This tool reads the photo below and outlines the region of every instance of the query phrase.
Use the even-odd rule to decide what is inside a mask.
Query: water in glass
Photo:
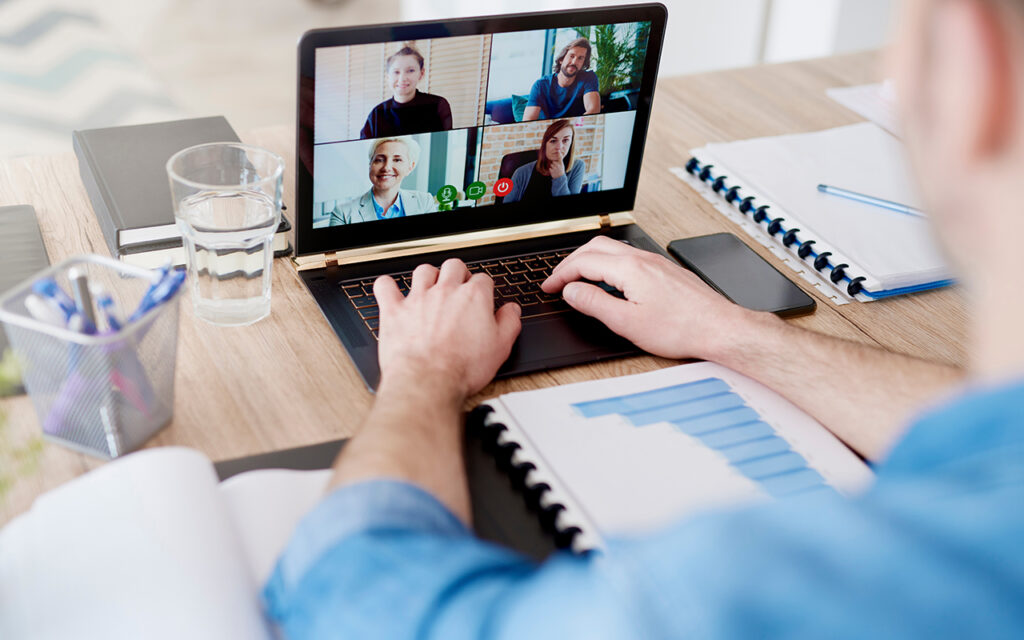
[[[279,222],[279,214],[275,201],[260,191],[232,191],[199,192],[180,200],[177,218],[189,257],[188,264],[194,311],[197,316],[212,323],[224,326],[239,326],[254,323],[270,314],[271,271],[273,254],[272,241]]]

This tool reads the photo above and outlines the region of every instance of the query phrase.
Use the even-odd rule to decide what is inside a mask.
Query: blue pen
[[[129,322],[133,322],[143,316],[149,311],[172,297],[184,282],[186,275],[185,270],[177,271],[160,281],[156,286],[142,301],[139,306],[129,318]]]
[[[97,306],[103,314],[109,329],[115,332],[120,331],[122,327],[121,323],[117,315],[115,305],[110,294],[97,286],[96,299]]]
[[[36,281],[32,286],[33,291],[57,309],[63,313],[65,322],[69,321],[73,315],[77,310],[75,303],[69,295],[51,278],[47,278]]]
[[[836,187],[823,184],[819,184],[817,188],[819,192],[840,197],[870,205],[890,210],[907,215],[925,218],[926,214],[917,208],[891,201],[859,193]]]
[[[128,321],[131,322],[141,316],[150,307],[153,294],[157,288],[169,278],[172,272],[170,261],[158,270],[159,274],[157,278],[153,280],[144,293],[137,308],[129,317]]]

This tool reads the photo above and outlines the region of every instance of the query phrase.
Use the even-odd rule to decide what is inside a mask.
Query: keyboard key
[[[378,317],[379,313],[378,307],[374,306],[375,307],[358,308],[357,311],[361,318],[365,320],[370,318],[374,318]]]
[[[505,281],[509,284],[522,284],[527,282],[526,277],[520,273],[511,273],[505,277]]]
[[[519,274],[524,273],[529,269],[522,263],[518,261],[510,264],[505,265],[508,270],[510,274]]]
[[[357,282],[351,282],[349,283],[343,283],[342,287],[348,297],[350,298],[363,296],[364,295],[361,284]]]
[[[376,307],[376,299],[372,296],[362,296],[360,297],[356,297],[351,299],[352,304],[358,309],[368,307]]]
[[[540,260],[527,260],[524,264],[529,270],[534,271],[544,270],[547,269],[547,264]]]
[[[496,287],[495,291],[496,295],[502,298],[512,298],[519,293],[518,288],[512,286],[504,285],[502,286]]]
[[[538,300],[536,295],[532,294],[522,294],[516,297],[516,301],[522,306],[529,306],[539,304],[539,300]]]
[[[379,318],[375,317],[373,318],[369,318],[365,319],[366,324],[371,331],[379,330]]]
[[[535,283],[539,283],[545,281],[548,277],[549,274],[545,271],[536,271],[525,274],[529,282]]]

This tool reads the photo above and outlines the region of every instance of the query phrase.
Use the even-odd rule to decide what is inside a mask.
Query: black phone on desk
[[[817,306],[815,300],[734,235],[730,233],[718,233],[704,236],[676,240],[667,245],[668,252],[685,267],[692,271],[713,288],[730,300],[748,309],[771,312],[783,317],[795,316],[813,312]]]

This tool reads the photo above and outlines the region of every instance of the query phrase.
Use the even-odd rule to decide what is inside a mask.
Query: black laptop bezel
[[[296,255],[300,256],[452,234],[628,211],[634,207],[667,17],[666,7],[658,3],[636,5],[480,17],[449,20],[310,30],[303,35],[299,43],[296,157]],[[624,186],[620,189],[565,196],[557,200],[558,209],[520,202],[459,210],[444,213],[317,229],[313,229],[313,159],[316,49],[326,47],[485,34],[644,21],[651,23],[639,100],[637,106]],[[444,218],[443,230],[438,229],[441,214]]]

